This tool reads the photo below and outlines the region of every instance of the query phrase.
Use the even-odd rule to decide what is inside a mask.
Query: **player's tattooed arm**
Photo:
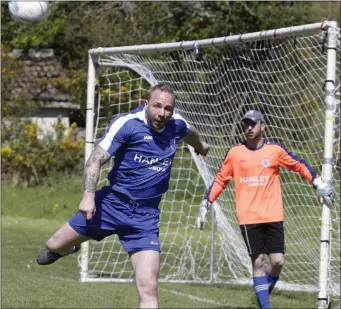
[[[102,146],[97,145],[92,152],[90,156],[85,165],[84,173],[83,178],[83,185],[84,191],[89,192],[94,192],[96,191],[96,187],[100,174],[100,170],[102,165],[104,164],[110,159],[111,155],[101,147]]]

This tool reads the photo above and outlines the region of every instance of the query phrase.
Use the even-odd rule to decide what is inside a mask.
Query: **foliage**
[[[8,14],[7,3],[1,2],[2,43],[7,49],[20,48],[24,49],[35,48],[53,48],[60,62],[68,71],[70,80],[65,81],[65,85],[73,95],[73,102],[79,102],[82,106],[81,112],[75,119],[79,120],[85,116],[87,62],[88,58],[87,50],[95,47],[118,46],[201,39],[212,37],[271,29],[327,20],[340,20],[339,3],[297,2],[293,4],[289,2],[237,2],[228,1],[214,2],[183,2],[179,1],[163,2],[132,2],[128,1],[78,2],[66,2],[60,1],[51,3],[49,13],[46,19],[37,25],[29,27],[14,22]],[[159,18],[150,18],[150,12],[155,12]]]
[[[24,92],[20,99],[20,109],[8,103],[11,99],[13,87],[13,76],[20,73],[22,69],[19,64],[7,55],[14,48],[27,50],[31,48],[52,48],[69,78],[54,79],[54,87],[60,90],[69,92],[72,96],[72,102],[81,104],[81,109],[71,115],[71,121],[76,121],[79,126],[85,126],[87,62],[89,49],[95,47],[118,46],[202,39],[283,27],[330,20],[340,20],[339,3],[299,2],[218,1],[196,2],[173,1],[167,2],[158,1],[136,2],[132,1],[72,2],[59,1],[50,3],[49,15],[40,23],[29,27],[15,22],[11,19],[6,2],[1,2],[2,52],[2,77],[1,81],[2,95],[2,116],[7,118],[11,125],[3,125],[2,136],[6,160],[12,159],[12,165],[8,162],[3,165],[4,174],[17,173],[16,168],[20,168],[26,182],[40,183],[48,174],[47,163],[55,170],[70,171],[70,166],[78,166],[75,161],[82,156],[81,152],[77,154],[78,144],[74,141],[63,146],[40,140],[33,136],[19,135],[23,128],[14,124],[19,123],[18,117],[26,117],[40,108],[29,100]],[[112,114],[116,113],[118,100],[115,94],[125,88],[124,83],[114,89],[103,111],[106,122]],[[49,157],[48,152],[60,151],[61,161]],[[37,78],[32,87],[42,87],[48,81]],[[64,156],[67,148],[76,156],[71,160],[69,154]],[[158,17],[151,19],[151,12]],[[122,95],[127,98],[129,92]],[[20,148],[17,143],[24,143]],[[131,107],[124,104],[124,108]],[[34,128],[30,131],[34,135]]]
[[[38,185],[51,182],[58,175],[66,175],[70,173],[79,173],[83,165],[84,143],[83,139],[76,139],[75,132],[77,125],[73,123],[65,135],[65,128],[61,122],[57,123],[55,127],[56,135],[56,141],[52,136],[43,138],[39,136],[38,124],[28,122],[23,125],[21,134],[16,135],[1,148],[2,178],[3,180],[25,186]]]
[[[20,94],[15,91],[16,85],[15,80],[21,81],[22,74],[23,70],[21,63],[17,61],[12,57],[9,54],[10,51],[8,46],[2,44],[1,47],[2,50],[1,55],[1,62],[2,66],[1,71],[2,75],[1,76],[1,111],[2,117],[9,118],[13,116],[18,117],[22,117],[27,116],[37,111],[40,108],[30,100],[29,92],[32,88],[36,88],[39,86],[35,80],[33,81],[31,89],[23,89]]]

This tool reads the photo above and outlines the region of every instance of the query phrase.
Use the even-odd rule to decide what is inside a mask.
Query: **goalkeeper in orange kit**
[[[220,195],[230,180],[234,177],[235,183],[236,212],[239,225],[252,262],[253,274],[253,283],[258,302],[261,308],[271,308],[269,296],[277,281],[284,263],[285,244],[284,229],[284,215],[279,173],[280,167],[285,167],[299,173],[316,188],[319,201],[323,200],[331,208],[335,193],[331,183],[323,180],[308,163],[287,150],[283,145],[271,142],[262,137],[265,127],[264,116],[258,111],[252,110],[243,115],[242,124],[246,138],[244,142],[233,147],[228,152],[223,163],[201,205],[197,221],[198,227],[203,228],[208,208]],[[270,264],[265,271],[265,254],[270,255]]]

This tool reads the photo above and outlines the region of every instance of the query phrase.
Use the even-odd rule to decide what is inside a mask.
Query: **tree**
[[[79,102],[82,106],[79,119],[84,118],[86,97],[87,53],[88,49],[96,47],[133,45],[199,39],[264,30],[328,20],[340,20],[340,4],[336,2],[297,2],[291,3],[255,1],[245,2],[224,1],[216,2],[151,2],[116,1],[112,2],[65,2],[51,2],[49,13],[46,19],[36,26],[27,27],[14,22],[9,15],[6,3],[1,3],[2,43],[6,49],[21,48],[25,49],[50,47],[54,49],[57,56],[65,69],[69,71],[70,81],[68,86],[72,94],[74,102]],[[156,18],[151,17],[151,12],[155,13]]]

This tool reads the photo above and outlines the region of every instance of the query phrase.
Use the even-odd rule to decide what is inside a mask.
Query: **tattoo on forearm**
[[[90,156],[87,162],[86,162],[83,179],[83,185],[84,191],[91,192],[95,192],[97,183],[100,175],[100,170],[102,165],[110,159],[110,154],[105,151],[102,147],[98,146],[93,150],[93,151]]]
[[[86,173],[85,171],[84,175],[83,180],[84,191],[91,192],[95,192],[96,188],[96,185],[98,180],[99,174],[97,176],[96,173]]]

